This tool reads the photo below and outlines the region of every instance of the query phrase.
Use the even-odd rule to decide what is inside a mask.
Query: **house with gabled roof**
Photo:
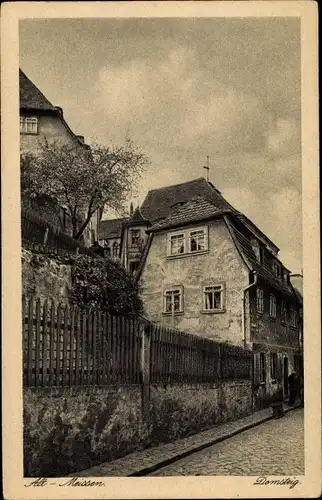
[[[121,240],[122,226],[128,218],[124,217],[123,218],[107,219],[101,220],[99,226],[98,239],[100,244],[105,250],[105,254],[115,259],[120,259],[120,250]]]
[[[90,149],[89,145],[85,144],[83,136],[75,134],[68,125],[64,117],[62,108],[58,106],[54,106],[44,95],[40,90],[26,75],[20,68],[19,71],[20,114],[20,150],[21,154],[27,154],[38,155],[41,146],[41,142],[45,139],[49,142],[53,142],[58,145],[70,144],[88,152],[90,162]],[[84,241],[85,245],[90,246],[97,238],[98,228],[98,224],[102,214],[98,211],[93,214],[90,222],[84,232]],[[59,207],[60,215],[58,218],[61,230],[68,232],[68,217],[63,207]],[[50,221],[55,223],[58,217]],[[80,225],[82,220],[80,214]]]
[[[175,328],[204,337],[241,346],[254,352],[254,398],[256,407],[263,407],[281,391],[287,398],[288,388],[288,375],[296,368],[299,352],[299,313],[301,305],[290,280],[290,272],[278,258],[279,248],[250,219],[230,205],[215,186],[201,177],[189,182],[149,192],[140,209],[142,215],[149,224],[146,228],[146,240],[136,272],[147,317],[152,321],[163,326]]]

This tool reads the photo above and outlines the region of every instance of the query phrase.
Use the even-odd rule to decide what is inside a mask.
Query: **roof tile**
[[[119,238],[121,237],[122,225],[127,219],[128,218],[119,218],[115,219],[101,220],[99,224],[99,229],[98,236],[100,240],[102,239],[115,238]]]
[[[166,217],[159,219],[150,229],[151,232],[173,227],[180,226],[189,223],[197,222],[223,213],[227,213],[227,211],[216,207],[213,203],[202,197],[198,197],[185,202],[179,202],[172,206],[172,212]]]

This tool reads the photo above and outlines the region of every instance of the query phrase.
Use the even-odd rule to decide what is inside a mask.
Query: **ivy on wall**
[[[133,276],[126,271],[119,263],[108,258],[94,258],[84,255],[80,255],[75,259],[72,269],[72,283],[71,298],[74,303],[81,307],[92,307],[99,308],[113,315],[143,314],[143,309],[142,302],[139,296],[139,290],[138,285]]]

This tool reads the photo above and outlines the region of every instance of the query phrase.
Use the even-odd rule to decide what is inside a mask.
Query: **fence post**
[[[142,415],[144,419],[147,419],[149,411],[150,393],[150,346],[151,340],[150,329],[150,325],[144,324],[140,324],[140,329],[141,345],[140,354],[141,386]]]

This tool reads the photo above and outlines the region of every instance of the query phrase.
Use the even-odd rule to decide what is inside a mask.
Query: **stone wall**
[[[225,222],[222,219],[208,222],[208,251],[197,254],[184,254],[173,257],[167,257],[167,232],[158,233],[154,235],[148,257],[141,278],[141,293],[146,313],[152,321],[167,327],[174,327],[186,332],[224,342],[228,342],[243,346],[244,341],[242,324],[243,290],[249,283],[249,273],[236,249]],[[211,285],[224,284],[224,311],[209,312],[203,312],[203,285]],[[165,288],[174,286],[183,286],[183,312],[172,316],[163,312],[163,296]]]
[[[50,298],[58,302],[64,302],[68,301],[72,283],[71,263],[67,257],[57,257],[53,259],[46,255],[30,251],[22,247],[22,287],[23,293],[29,297],[33,296],[37,298],[46,299]]]
[[[252,409],[251,383],[242,381],[213,385],[206,384],[199,386],[180,385],[151,387],[149,409],[143,420],[141,402],[141,386],[85,388],[58,388],[54,389],[28,388],[24,389],[24,464],[25,476],[60,476],[85,469],[93,465],[121,457],[135,450],[139,450],[164,442],[168,442],[204,430],[222,422],[235,419],[250,413]]]

